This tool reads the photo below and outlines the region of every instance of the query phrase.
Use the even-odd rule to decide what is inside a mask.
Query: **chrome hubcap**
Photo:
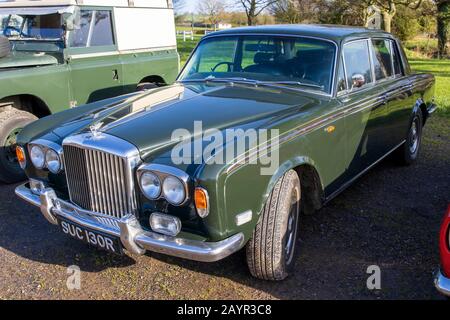
[[[411,154],[415,154],[418,148],[419,142],[419,135],[418,128],[415,120],[412,124],[410,132],[410,140],[409,149]]]
[[[295,245],[298,214],[298,206],[295,193],[293,196],[291,207],[289,214],[286,233],[285,240],[286,238],[285,247],[285,259],[287,264],[291,263],[293,257],[293,253]]]

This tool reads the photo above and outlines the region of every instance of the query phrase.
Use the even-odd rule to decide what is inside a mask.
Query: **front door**
[[[385,142],[387,138],[387,133],[384,126],[387,114],[387,109],[385,96],[383,86],[376,80],[376,76],[372,66],[371,43],[367,40],[358,40],[344,44],[343,53],[347,86],[347,90],[339,94],[339,99],[345,106],[347,114],[346,119],[347,145],[347,168],[348,166],[346,181],[351,180],[373,164],[385,154],[386,148]]]
[[[69,63],[73,102],[74,105],[79,105],[123,94],[122,71],[120,58],[115,41],[112,15],[112,11],[104,9],[99,10],[83,9],[80,14],[80,23],[75,29],[69,33],[67,56]]]

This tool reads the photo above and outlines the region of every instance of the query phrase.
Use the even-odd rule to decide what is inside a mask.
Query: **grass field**
[[[450,117],[450,60],[422,59],[424,60],[410,60],[410,64],[414,71],[420,72],[431,73],[435,75],[436,79],[436,100],[439,107],[438,110],[439,113]]]
[[[418,72],[433,73],[436,77],[436,100],[439,106],[438,111],[439,114],[450,117],[450,59],[443,60],[431,59],[414,59],[413,55],[410,59],[411,66],[414,71]],[[184,42],[182,38],[178,37],[178,48],[181,59],[181,64],[184,65],[184,64],[201,37],[195,36],[193,41],[190,39]]]

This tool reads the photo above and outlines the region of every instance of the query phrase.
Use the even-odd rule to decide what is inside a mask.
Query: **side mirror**
[[[352,88],[359,88],[366,84],[366,81],[364,75],[360,74],[354,74],[352,77]]]

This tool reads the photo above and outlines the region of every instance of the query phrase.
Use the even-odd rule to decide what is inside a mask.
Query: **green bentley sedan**
[[[392,154],[400,164],[409,165],[416,160],[420,152],[422,129],[431,113],[435,110],[434,95],[435,81],[433,75],[412,73],[400,42],[390,34],[361,28],[304,25],[234,28],[208,35],[200,41],[174,85],[121,96],[82,106],[44,118],[26,127],[18,137],[17,158],[30,180],[15,190],[19,197],[40,208],[44,217],[67,235],[109,252],[141,254],[150,251],[203,262],[218,261],[245,247],[249,269],[253,276],[268,280],[282,280],[294,271],[301,215],[312,213],[332,199],[382,159]]]

